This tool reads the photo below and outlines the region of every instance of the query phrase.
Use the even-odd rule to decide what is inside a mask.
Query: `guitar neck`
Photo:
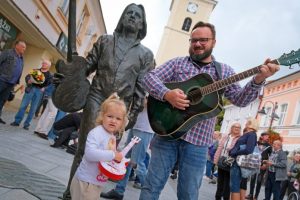
[[[206,86],[200,88],[201,92],[202,95],[206,95],[217,91],[222,89],[228,86],[241,80],[245,79],[254,75],[260,72],[261,65],[253,68],[240,73],[234,75],[225,79],[217,81],[213,83]],[[278,64],[278,61],[276,60],[272,60],[271,63],[275,63]]]
[[[72,55],[78,55],[76,48],[76,0],[70,0],[69,3],[69,10],[68,27],[68,47],[67,58],[68,62],[72,62]]]
[[[136,143],[133,141],[131,141],[121,152],[124,157],[134,145]]]

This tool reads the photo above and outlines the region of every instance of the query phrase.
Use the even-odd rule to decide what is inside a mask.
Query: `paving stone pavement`
[[[29,131],[23,129],[22,126],[18,127],[13,127],[8,124],[13,121],[15,112],[4,108],[2,117],[7,124],[0,124],[0,200],[34,200],[41,199],[46,200],[59,199],[67,184],[71,166],[73,159],[73,155],[67,153],[62,149],[51,148],[48,141],[40,138],[33,134],[34,128],[38,120],[34,118]],[[216,189],[216,184],[209,184],[207,180],[203,180],[199,193],[199,200],[213,200]],[[165,187],[160,196],[160,200],[173,200],[177,199],[176,194],[177,180],[169,179]],[[133,182],[129,182],[124,196],[124,200],[137,200],[140,194],[140,190],[132,187]],[[108,191],[115,187],[115,183],[110,182],[105,186],[104,191]],[[264,188],[262,188],[262,193],[259,199],[263,199]]]

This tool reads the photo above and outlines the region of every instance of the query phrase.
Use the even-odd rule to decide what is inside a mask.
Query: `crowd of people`
[[[271,132],[264,132],[260,134],[257,133],[258,127],[258,122],[253,119],[249,119],[245,125],[245,127],[242,132],[241,124],[237,122],[232,124],[229,134],[223,134],[223,135],[218,144],[216,152],[215,151],[213,162],[215,166],[212,171],[217,170],[216,178],[217,182],[215,197],[216,200],[243,199],[257,200],[262,199],[268,200],[272,199],[279,200],[283,200],[284,198],[297,190],[294,184],[298,185],[297,179],[300,175],[300,149],[290,152],[290,158],[287,157],[288,153],[282,150],[282,140],[278,139],[271,141],[269,140]],[[245,173],[243,167],[239,166],[236,157],[242,155],[248,155],[253,153],[255,147],[259,148],[260,162],[260,166],[252,173]],[[234,158],[227,168],[218,162],[222,157]],[[261,190],[261,185],[265,185],[265,196],[259,195]],[[246,195],[247,185],[250,186],[248,195]],[[211,155],[208,154],[208,163],[211,159]],[[208,179],[213,179],[211,175]],[[211,167],[211,165],[206,166]]]
[[[41,66],[25,77],[26,88],[19,109],[11,126],[20,126],[30,103],[30,109],[22,128],[28,131],[34,114],[39,115],[38,107],[44,103],[45,108],[34,130],[35,134],[44,139],[51,141],[51,148],[65,148],[72,141],[78,145],[71,170],[68,186],[63,198],[76,200],[105,198],[123,200],[127,183],[133,170],[137,177],[135,187],[141,189],[140,200],[157,200],[169,177],[177,180],[177,199],[198,200],[202,179],[206,179],[216,184],[215,199],[233,200],[258,199],[262,184],[265,184],[265,200],[281,200],[286,195],[296,191],[294,185],[299,178],[300,164],[300,152],[293,153],[293,162],[288,162],[287,153],[282,150],[282,140],[269,141],[269,132],[258,133],[258,121],[250,118],[244,125],[237,122],[233,123],[228,134],[215,131],[216,115],[202,117],[177,140],[169,140],[157,134],[151,129],[147,113],[147,95],[168,104],[168,110],[175,109],[184,112],[191,108],[191,94],[187,94],[179,85],[175,88],[168,88],[167,83],[180,83],[200,74],[206,74],[204,79],[223,80],[235,74],[234,70],[228,65],[217,61],[212,52],[216,44],[216,31],[214,25],[200,21],[193,26],[190,36],[188,56],[173,58],[153,70],[155,64],[152,52],[140,42],[147,34],[147,27],[145,11],[142,5],[130,4],[124,10],[113,35],[104,35],[99,38],[86,58],[87,64],[85,70],[87,76],[95,72],[88,96],[82,112],[66,113],[56,108],[53,103],[55,87],[63,84],[64,74],[57,73],[53,76],[49,71],[51,61],[44,59]],[[229,85],[216,94],[218,104],[222,104],[222,100],[219,96],[223,96],[235,105],[241,107],[246,106],[257,98],[267,78],[279,71],[279,66],[266,59],[259,72],[242,88],[237,82]],[[23,67],[23,54],[26,48],[25,41],[18,41],[14,49],[0,53],[0,106],[1,110],[14,86],[19,83]],[[100,170],[99,163],[110,162],[117,166],[124,161],[125,157],[132,159],[126,167],[123,179],[117,182],[115,188],[108,192],[102,192],[110,177]],[[134,146],[126,156],[117,146],[124,131],[128,131],[127,145],[134,136],[142,139]],[[67,104],[75,99],[66,99],[59,101],[63,104]],[[250,193],[246,196],[248,179],[250,183]],[[0,117],[0,123],[7,123]],[[67,75],[77,75],[75,71]],[[38,80],[37,75],[41,75],[42,80]],[[151,148],[150,163],[148,155]]]

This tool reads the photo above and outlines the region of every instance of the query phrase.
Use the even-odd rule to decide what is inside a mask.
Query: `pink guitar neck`
[[[121,151],[122,155],[125,156],[134,145],[140,141],[139,137],[137,141],[136,138],[132,138],[131,142]]]

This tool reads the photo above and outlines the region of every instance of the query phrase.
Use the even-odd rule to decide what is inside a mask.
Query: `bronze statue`
[[[84,152],[86,139],[89,132],[95,125],[95,120],[100,108],[101,103],[115,91],[124,100],[129,111],[129,123],[127,129],[132,127],[135,123],[138,113],[142,111],[144,98],[146,93],[142,86],[142,80],[145,74],[154,67],[153,53],[139,42],[146,36],[147,28],[145,12],[143,5],[131,4],[126,7],[121,16],[113,35],[101,35],[86,58],[85,75],[87,76],[94,72],[96,72],[89,90],[84,107],[79,136],[78,149],[73,162],[69,180],[68,187],[64,194],[64,199],[70,199],[69,187],[72,179],[81,160]],[[66,75],[56,74],[56,83],[64,84],[63,79]],[[66,105],[70,103],[68,101],[76,99],[64,99]],[[60,98],[60,107],[63,111],[63,103]]]

